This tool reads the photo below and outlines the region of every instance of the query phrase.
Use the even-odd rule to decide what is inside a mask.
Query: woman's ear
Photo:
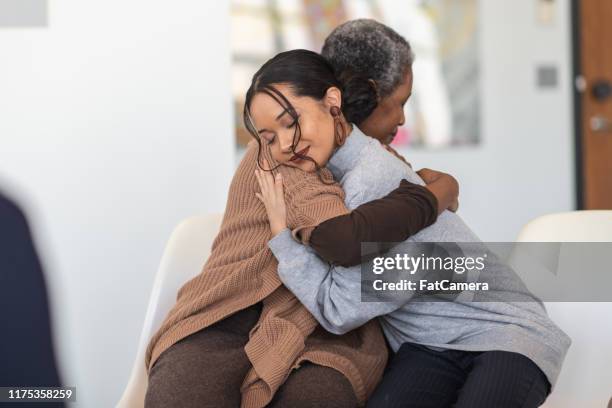
[[[331,108],[332,106],[336,106],[341,109],[342,105],[342,95],[340,89],[334,86],[328,88],[324,97],[324,104],[327,109]]]
[[[380,96],[378,86],[375,80],[371,79],[368,79],[368,81],[372,86],[376,92],[377,103],[378,101],[379,103],[381,99]]]

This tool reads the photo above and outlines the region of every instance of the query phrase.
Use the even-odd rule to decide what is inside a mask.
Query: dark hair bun
[[[345,70],[338,78],[341,83],[343,88],[342,101],[342,110],[347,121],[354,123],[359,126],[374,110],[378,104],[378,93],[374,82],[366,77]]]

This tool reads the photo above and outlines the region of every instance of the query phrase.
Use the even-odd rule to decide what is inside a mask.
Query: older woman
[[[365,134],[378,140],[384,145],[390,144],[399,129],[397,128],[405,123],[404,106],[412,94],[413,75],[412,66],[414,55],[409,43],[396,32],[389,27],[370,19],[360,19],[350,21],[337,27],[327,38],[320,53],[332,64],[339,79],[356,73],[369,79],[375,88],[376,96],[375,100],[367,99],[367,95],[361,95],[363,105],[370,104],[372,108],[369,112],[363,108],[359,114],[355,114],[350,117]],[[345,97],[354,98],[355,90],[348,87],[345,91]]]

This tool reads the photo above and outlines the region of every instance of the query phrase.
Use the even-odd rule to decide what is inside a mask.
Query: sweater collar
[[[353,122],[352,127],[353,129],[346,139],[344,144],[339,148],[335,152],[332,156],[327,165],[328,169],[332,172],[336,180],[340,180],[344,175],[355,167],[357,163],[357,159],[360,155],[361,150],[367,145],[371,138],[364,134]]]

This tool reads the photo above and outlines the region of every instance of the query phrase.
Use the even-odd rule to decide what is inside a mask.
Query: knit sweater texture
[[[271,233],[265,208],[255,195],[259,190],[254,172],[257,167],[259,146],[252,141],[233,178],[220,231],[213,243],[211,253],[200,274],[185,283],[177,293],[177,300],[160,327],[150,340],[146,351],[145,360],[147,373],[161,354],[178,341],[223,319],[236,312],[259,302],[264,302],[260,320],[251,331],[245,350],[252,365],[241,386],[242,407],[262,407],[269,403],[278,389],[301,362],[306,361],[336,369],[350,381],[359,402],[362,406],[381,378],[387,359],[387,348],[378,322],[372,321],[344,335],[334,335],[322,329],[312,315],[282,283],[277,274],[277,262],[267,245]],[[281,165],[276,171],[281,172],[285,190],[288,227],[306,243],[312,229],[321,222],[349,212],[344,203],[344,192],[326,168],[319,174]],[[272,165],[277,165],[264,145],[261,151]]]

